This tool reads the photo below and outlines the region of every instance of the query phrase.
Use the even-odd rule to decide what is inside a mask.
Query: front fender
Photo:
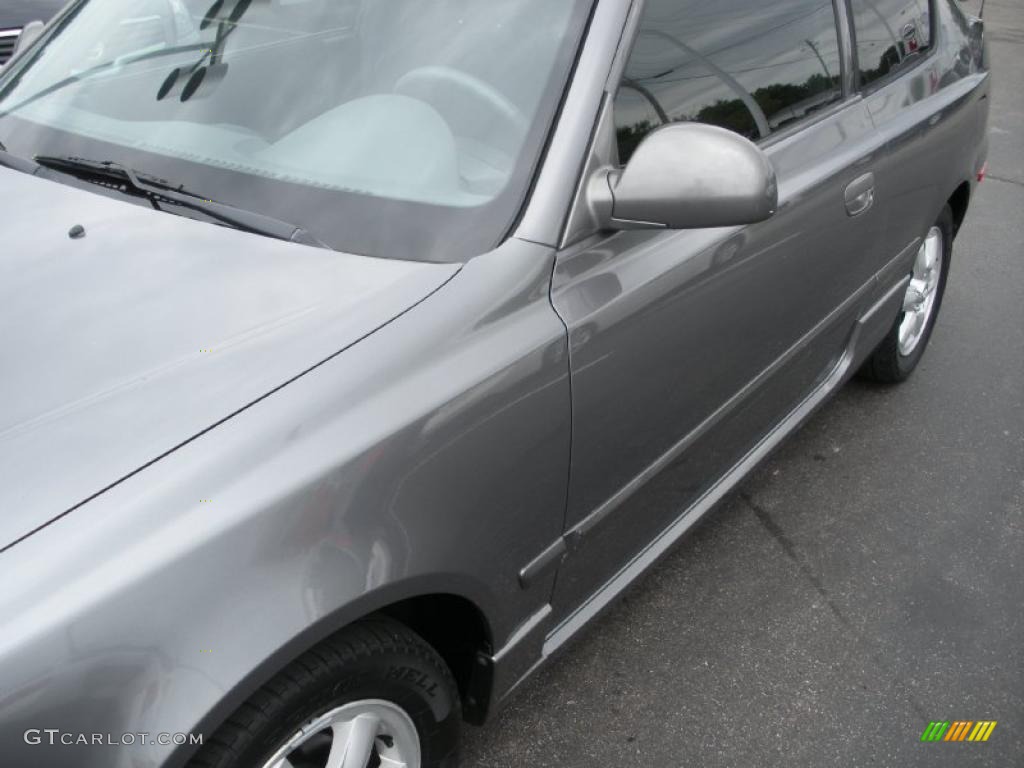
[[[355,346],[192,441],[0,555],[0,749],[11,768],[44,764],[51,768],[148,768],[183,765],[192,750],[157,743],[51,747],[24,743],[24,730],[50,728],[89,734],[204,732],[205,737],[248,695],[288,661],[353,619],[413,595],[444,593],[462,596],[481,609],[499,646],[550,599],[553,574],[521,588],[518,571],[562,533],[569,454],[569,404],[565,332],[546,299],[552,254],[547,248],[511,241],[505,248],[473,261],[441,291]]]

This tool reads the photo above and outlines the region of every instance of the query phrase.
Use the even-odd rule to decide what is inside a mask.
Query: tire
[[[409,768],[457,768],[462,708],[457,686],[445,662],[422,638],[398,622],[386,617],[373,617],[357,622],[298,658],[263,686],[214,733],[189,763],[187,768],[262,768],[288,750],[293,768],[322,768],[334,741],[324,719],[304,736],[299,731],[320,718],[341,716],[345,723],[371,722],[377,713],[382,717],[365,741],[369,753],[366,768],[377,768],[382,756],[397,754],[389,751],[409,747],[411,731],[403,729],[405,723],[414,728],[420,759],[408,761]],[[402,754],[405,761],[410,748]]]
[[[947,204],[930,231],[922,248],[923,252],[935,231],[941,234],[941,262],[934,291],[934,299],[929,311],[915,339],[900,334],[906,320],[913,327],[914,311],[909,312],[902,307],[890,331],[864,364],[858,373],[861,377],[878,383],[893,384],[906,381],[917,367],[925,352],[940,311],[948,277],[952,256],[953,236],[953,213]],[[920,252],[912,273],[912,282],[908,289],[908,295],[919,276],[922,256]],[[914,342],[912,348],[908,348],[910,340]]]

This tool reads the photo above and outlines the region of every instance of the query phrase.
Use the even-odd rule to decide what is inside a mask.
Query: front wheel
[[[937,221],[930,229],[918,252],[904,297],[902,308],[891,330],[865,363],[860,372],[863,377],[881,383],[898,383],[906,380],[918,365],[930,339],[942,302],[951,262],[953,238],[953,216],[950,208],[946,205]]]
[[[415,633],[392,619],[375,617],[357,622],[296,660],[265,685],[222,726],[189,764],[189,768],[456,768],[461,716],[459,693],[450,671],[435,651]]]

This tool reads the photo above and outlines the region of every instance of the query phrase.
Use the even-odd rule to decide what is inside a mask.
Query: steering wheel
[[[453,91],[467,95],[484,104],[499,118],[521,136],[529,130],[529,120],[513,102],[486,81],[457,69],[445,66],[433,65],[416,68],[403,75],[395,84],[394,89],[396,93],[412,96],[416,96],[433,89],[438,85],[450,87]]]

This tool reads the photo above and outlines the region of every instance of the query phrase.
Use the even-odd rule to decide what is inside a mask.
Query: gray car
[[[654,562],[854,373],[895,384],[915,370],[936,324],[957,233],[985,168],[990,85],[982,24],[949,0],[75,0],[0,73],[0,748],[5,768],[453,768],[463,721],[479,723]]]

